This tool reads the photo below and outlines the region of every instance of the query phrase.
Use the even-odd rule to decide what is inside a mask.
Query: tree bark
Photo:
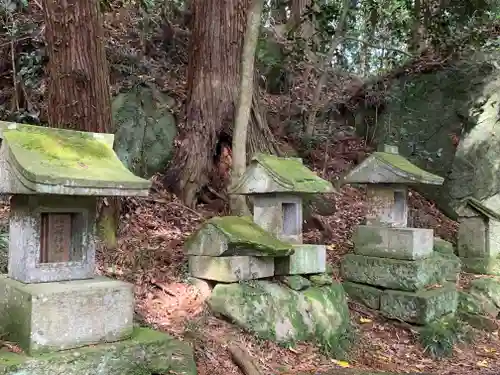
[[[240,84],[239,89],[238,103],[236,111],[232,141],[232,159],[231,182],[235,186],[245,171],[247,158],[246,143],[248,126],[253,99],[254,68],[255,56],[260,29],[262,10],[264,0],[253,0],[247,16],[247,23],[241,60]],[[237,195],[232,195],[230,199],[230,206],[232,214],[240,216],[250,215],[245,196]]]
[[[111,100],[109,88],[109,74],[105,51],[103,26],[98,0],[44,0],[43,3],[47,49],[49,59],[48,68],[49,83],[48,88],[48,114],[49,126],[91,132],[102,132],[109,133],[113,132],[112,125]],[[102,238],[106,246],[110,248],[116,247],[116,233],[119,216],[119,200],[115,198],[107,198],[107,204],[101,204],[100,216],[99,220]]]
[[[188,63],[187,86],[186,121],[178,136],[178,145],[166,178],[166,182],[188,207],[194,207],[200,190],[209,182],[209,173],[213,168],[217,145],[221,134],[231,137],[240,76],[240,65],[247,14],[251,0],[206,0],[192,2],[192,12],[193,20]],[[249,152],[253,152],[255,147],[259,150],[277,150],[274,139],[256,105],[255,92],[248,138]]]

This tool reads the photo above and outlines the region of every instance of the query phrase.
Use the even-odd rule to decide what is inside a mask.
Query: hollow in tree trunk
[[[240,78],[240,65],[247,13],[251,0],[206,0],[193,2],[191,8],[193,20],[189,52],[187,83],[186,121],[178,136],[178,146],[166,177],[166,182],[188,207],[195,207],[199,191],[209,182],[209,174],[214,165],[217,146],[222,135],[231,138],[232,128]],[[257,151],[277,153],[278,149],[271,133],[258,106],[258,90],[253,93],[252,109],[247,140],[248,156]]]
[[[109,87],[109,75],[104,46],[102,19],[99,8],[99,0],[43,0],[47,49],[49,59],[48,68],[49,83],[48,88],[48,112],[49,126],[91,132],[112,132],[112,124],[111,101]],[[101,205],[100,215],[101,231],[104,242],[109,247],[116,247],[116,231],[119,213],[119,201],[114,198],[107,200],[108,204]]]

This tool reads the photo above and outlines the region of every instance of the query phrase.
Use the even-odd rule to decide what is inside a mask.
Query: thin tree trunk
[[[271,16],[276,24],[281,24],[286,23],[287,19],[286,9],[284,0],[272,0],[271,3]]]
[[[411,34],[411,38],[409,48],[410,53],[415,54],[419,51],[422,40],[422,29],[423,27],[421,18],[422,16],[422,0],[414,0],[413,15],[413,22]]]
[[[180,131],[177,148],[173,160],[166,176],[166,183],[181,199],[189,207],[195,206],[199,192],[209,181],[208,176],[214,165],[217,145],[221,134],[231,136],[240,79],[240,65],[247,14],[251,0],[206,0],[192,2],[192,13],[193,21],[189,52],[187,83],[186,124]],[[266,131],[271,133],[255,105],[252,109],[252,120],[249,131],[248,143],[252,144],[256,140],[263,141],[258,149],[276,149],[273,137],[267,137]],[[249,147],[248,151],[254,151]]]
[[[247,158],[246,145],[248,125],[250,118],[253,96],[254,70],[255,54],[259,35],[263,3],[264,0],[253,0],[247,16],[247,24],[241,60],[241,67],[238,103],[236,111],[232,141],[232,162],[231,181],[233,185],[237,184],[239,180],[245,171]],[[243,216],[250,214],[245,197],[240,195],[232,195],[230,201],[231,210],[233,214]]]
[[[305,126],[305,133],[307,137],[313,137],[317,112],[319,111],[322,88],[325,84],[330,70],[329,68],[337,48],[343,39],[344,29],[350,5],[350,0],[343,0],[342,8],[342,12],[337,26],[335,32],[330,49],[323,63],[322,72],[314,92],[311,105]]]
[[[49,126],[92,132],[112,132],[112,120],[108,65],[106,60],[102,19],[99,8],[99,0],[68,0],[64,1],[44,0],[43,5],[46,27],[45,31],[49,61],[48,66],[49,83],[48,88],[48,114]],[[116,234],[119,215],[119,200],[114,198],[108,198],[107,203],[101,206],[99,222],[101,230],[101,234],[106,246],[112,248],[116,247]]]

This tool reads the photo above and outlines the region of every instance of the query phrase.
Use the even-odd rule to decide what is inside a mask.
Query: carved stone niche
[[[72,196],[25,195],[13,195],[11,201],[9,259],[8,274],[10,278],[25,283],[36,283],[88,279],[94,277],[95,257],[95,214],[96,197]]]

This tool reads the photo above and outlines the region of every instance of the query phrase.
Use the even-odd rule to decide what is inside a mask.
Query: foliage
[[[0,273],[4,274],[7,273],[8,259],[9,236],[7,231],[1,231],[0,234]]]
[[[470,330],[466,324],[454,317],[446,317],[431,323],[420,330],[419,340],[424,349],[424,351],[434,358],[448,357],[452,355],[454,346],[460,343],[472,341],[472,335]]]

